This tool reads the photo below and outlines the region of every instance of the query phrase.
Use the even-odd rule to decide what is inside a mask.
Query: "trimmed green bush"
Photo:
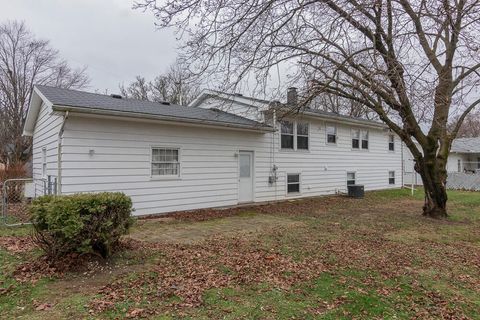
[[[30,206],[31,220],[35,229],[34,239],[38,246],[43,249],[48,256],[53,258],[72,253],[95,253],[105,257],[109,256],[122,235],[126,234],[133,222],[131,215],[132,209],[131,198],[122,193],[97,193],[93,194],[81,194],[62,196],[43,196],[34,200]]]

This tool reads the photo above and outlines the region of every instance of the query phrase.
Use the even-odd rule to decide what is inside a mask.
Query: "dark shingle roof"
[[[106,95],[40,85],[35,86],[55,107],[72,107],[80,111],[107,111],[119,113],[124,112],[128,114],[136,114],[141,115],[146,118],[167,118],[174,120],[190,122],[191,121],[256,129],[271,130],[272,128],[263,124],[246,118],[222,111],[195,107],[191,107],[141,100],[121,98],[121,99]]]
[[[462,153],[480,153],[480,137],[475,137],[473,138],[460,138],[454,139],[453,144],[452,142],[451,152]]]

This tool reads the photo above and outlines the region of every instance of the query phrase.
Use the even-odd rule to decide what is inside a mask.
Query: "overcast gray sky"
[[[37,37],[50,40],[52,46],[60,51],[60,55],[68,61],[73,67],[87,66],[87,72],[91,79],[89,91],[93,91],[97,89],[101,91],[118,92],[118,83],[128,83],[137,75],[142,75],[149,79],[165,71],[168,66],[175,61],[177,44],[173,32],[169,30],[157,30],[154,25],[154,16],[149,12],[144,12],[130,9],[134,0],[0,0],[0,21],[11,20],[23,20]]]

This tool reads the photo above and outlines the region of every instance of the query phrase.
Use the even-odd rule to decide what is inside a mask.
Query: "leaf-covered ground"
[[[357,200],[334,196],[222,211],[206,210],[170,215],[164,218],[139,221],[122,244],[123,249],[110,260],[88,259],[60,261],[56,266],[48,266],[28,239],[29,228],[0,229],[0,317],[8,319],[19,317],[27,319],[101,318],[206,319],[480,319],[480,193],[450,192],[449,208],[451,216],[448,220],[433,220],[421,217],[422,196],[419,191],[413,198],[406,189],[369,193],[365,199]],[[70,271],[62,270],[62,265],[70,267]]]

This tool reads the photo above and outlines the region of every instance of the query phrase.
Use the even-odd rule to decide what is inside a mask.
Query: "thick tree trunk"
[[[434,218],[444,218],[448,216],[446,207],[448,196],[447,198],[446,185],[447,174],[446,167],[446,161],[437,157],[434,155],[426,155],[423,160],[417,163],[416,168],[422,178],[425,194],[425,201],[423,209],[423,215]]]

